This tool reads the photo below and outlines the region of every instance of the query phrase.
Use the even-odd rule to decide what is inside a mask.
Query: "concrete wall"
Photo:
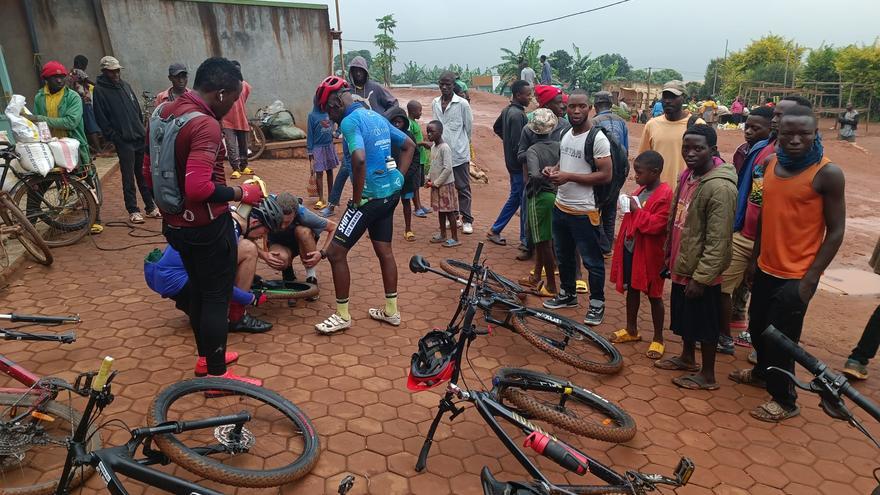
[[[221,56],[237,60],[242,64],[243,75],[253,87],[248,105],[249,113],[278,99],[282,100],[295,115],[297,123],[304,125],[312,104],[315,87],[330,71],[331,41],[327,8],[309,9],[161,0],[102,0],[105,20],[114,51],[125,68],[124,76],[140,95],[141,89],[157,92],[168,87],[167,67],[170,63],[182,62],[190,68],[191,81],[200,62],[210,56]]]
[[[145,89],[155,93],[168,87],[167,68],[170,63],[182,62],[190,68],[191,83],[200,62],[211,56],[221,56],[240,61],[245,79],[253,86],[248,106],[250,114],[277,99],[282,100],[294,114],[298,124],[304,126],[316,85],[330,72],[331,40],[327,8],[290,8],[267,5],[242,5],[205,1],[155,0],[30,0],[33,5],[43,62],[56,58],[69,67],[75,54],[82,53],[90,59],[89,73],[94,79],[99,71],[98,63],[102,55],[114,54],[125,68],[123,78],[131,84],[138,95]],[[37,88],[31,46],[21,0],[2,0],[3,14],[0,18],[0,40],[7,57],[15,91],[27,96],[30,101]]]

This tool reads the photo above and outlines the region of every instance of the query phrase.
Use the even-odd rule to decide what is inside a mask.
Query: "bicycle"
[[[623,366],[622,356],[612,343],[583,324],[549,311],[527,307],[520,303],[525,291],[516,284],[490,270],[483,264],[467,265],[469,271],[476,270],[481,283],[476,289],[478,295],[476,299],[478,308],[482,311],[484,320],[487,324],[503,327],[520,335],[533,346],[560,361],[582,370],[603,374],[616,374]],[[410,270],[416,273],[430,272],[465,285],[466,279],[433,268],[422,256],[416,255],[410,259]]]
[[[69,389],[88,398],[82,417],[68,443],[65,463],[55,495],[71,494],[71,478],[78,468],[91,467],[98,470],[110,493],[120,495],[128,494],[119,474],[169,493],[181,494],[220,495],[218,491],[152,468],[152,465],[174,463],[196,475],[219,484],[250,488],[268,488],[286,484],[307,474],[317,461],[320,450],[318,437],[309,419],[294,405],[279,395],[264,388],[221,378],[198,378],[174,384],[161,391],[148,408],[148,427],[128,428],[130,439],[123,445],[104,448],[89,448],[89,429],[103,409],[113,401],[111,384],[117,372],[111,372],[113,359],[107,357],[98,372],[82,373]],[[136,458],[139,448],[142,456]]]
[[[251,290],[258,298],[262,295],[266,295],[266,298],[270,300],[287,300],[290,307],[294,306],[297,299],[313,298],[319,294],[319,288],[317,285],[305,282],[278,280],[267,280],[256,275]]]
[[[504,445],[535,481],[527,484],[497,482],[485,466],[481,474],[484,492],[488,495],[562,494],[585,493],[595,494],[606,493],[642,494],[655,489],[659,485],[684,486],[694,471],[694,463],[683,456],[673,478],[631,471],[621,474],[580,452],[534,424],[530,419],[540,419],[553,423],[550,418],[532,414],[526,409],[515,409],[505,405],[503,400],[511,396],[510,392],[526,395],[533,390],[558,395],[556,404],[544,403],[545,409],[570,418],[571,411],[567,406],[568,401],[575,401],[603,411],[615,425],[606,431],[624,433],[630,438],[634,432],[634,424],[627,414],[600,396],[552,376],[527,370],[505,369],[495,375],[492,391],[463,390],[457,384],[461,377],[461,363],[471,342],[480,334],[473,323],[477,308],[478,291],[473,290],[476,274],[485,279],[489,274],[477,264],[483,243],[479,243],[472,270],[460,299],[459,305],[445,332],[438,331],[430,332],[444,344],[434,347],[424,339],[420,341],[420,352],[414,355],[409,381],[415,383],[417,376],[413,369],[424,356],[450,363],[442,366],[439,380],[429,382],[425,387],[432,387],[448,380],[447,388],[418,457],[415,469],[419,472],[424,471],[437,426],[447,412],[452,420],[464,411],[463,407],[456,406],[453,399],[472,403],[480,415]],[[500,419],[526,434],[525,448],[530,448],[570,471],[580,475],[592,473],[607,485],[554,485],[518,446],[502,426]],[[592,428],[599,429],[605,425],[594,423]],[[444,358],[437,358],[438,353],[444,354]]]
[[[880,407],[855,389],[844,375],[832,371],[827,364],[816,358],[771,325],[767,329],[762,336],[766,345],[773,346],[785,353],[810,372],[815,377],[808,383],[801,382],[792,372],[773,366],[769,367],[768,371],[783,373],[796,387],[819,396],[821,409],[831,418],[846,421],[873,442],[876,447],[880,448],[880,443],[855,416],[847,406],[842,396],[847,397],[877,421],[880,421]],[[880,467],[873,470],[873,475],[878,485],[870,495],[880,495]]]
[[[47,243],[22,211],[13,200],[9,193],[5,191],[0,191],[0,220],[4,223],[0,227],[0,245],[5,252],[6,239],[11,238],[17,239],[36,262],[47,266],[52,264],[53,256]],[[0,159],[4,160],[2,174],[0,174],[0,184],[4,184],[11,170],[16,177],[20,177],[11,165],[11,161],[20,159],[19,155],[13,150],[11,144],[7,142],[0,141]]]
[[[62,381],[52,378],[42,378],[0,354],[0,374],[6,375],[24,386],[0,388],[0,481],[0,495],[46,495],[53,492],[59,481],[67,438],[83,416],[81,412],[57,401],[59,393],[64,389]],[[0,330],[0,339],[8,341],[41,341],[68,344],[77,340],[73,330],[62,334],[38,334],[22,332],[16,328]],[[0,320],[48,325],[80,322],[79,316],[61,317],[12,314],[0,314]],[[101,445],[101,436],[90,429],[89,448],[99,449]],[[71,486],[77,486],[95,471],[89,468],[71,481]]]
[[[480,392],[497,403],[508,401],[516,411],[508,418],[538,418],[574,433],[609,442],[626,442],[636,434],[635,422],[624,410],[595,393],[553,376],[524,369],[504,368],[495,375],[491,392]],[[421,390],[439,385],[442,381],[450,380],[450,387],[454,387],[460,376],[461,362],[474,339],[488,332],[478,331],[473,323],[483,296],[484,281],[476,282],[477,277],[485,279],[489,272],[480,269],[478,259],[483,246],[479,243],[472,271],[460,298],[458,307],[445,330],[433,330],[420,340],[418,353],[414,354],[408,385],[411,390]],[[422,467],[435,431],[444,412],[453,412],[453,418],[463,411],[452,404],[451,399],[455,392],[450,389],[442,401],[428,435],[419,463]],[[427,377],[418,369],[434,359],[441,359],[444,367],[441,374],[427,373]]]

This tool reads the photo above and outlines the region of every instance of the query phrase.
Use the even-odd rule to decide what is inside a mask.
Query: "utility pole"
[[[342,38],[341,19],[339,5],[339,0],[335,0],[335,4],[337,21],[337,29],[339,32],[339,37],[338,41],[339,47],[340,69],[344,77],[345,74],[343,44]]]
[[[647,70],[647,78],[646,83],[647,87],[646,100],[646,106],[649,104],[648,101],[650,99],[651,85],[650,81],[651,79],[651,73],[652,67],[648,67]]]
[[[712,91],[712,95],[715,96],[717,83],[719,64],[716,62],[715,66],[713,82]],[[726,38],[725,42],[725,46],[724,57],[722,63],[726,62],[728,51],[728,41]]]
[[[787,50],[786,57],[786,61],[784,77],[783,87],[787,87],[787,81],[789,68],[790,54],[790,50]]]

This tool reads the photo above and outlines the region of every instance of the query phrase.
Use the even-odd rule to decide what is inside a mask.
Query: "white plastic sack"
[[[23,169],[29,172],[35,172],[39,173],[43,176],[47,175],[54,165],[54,159],[48,143],[18,143],[16,146],[16,151],[21,157],[20,162]]]
[[[284,103],[280,100],[275,100],[272,104],[268,106],[266,110],[268,114],[274,114],[286,110]]]
[[[37,126],[29,120],[20,115],[24,112],[29,115],[30,113],[25,107],[26,100],[22,95],[13,95],[5,110],[5,114],[11,124],[13,134],[17,142],[24,143],[40,142],[40,136]]]
[[[78,165],[79,156],[78,149],[80,144],[78,140],[71,138],[62,138],[53,140],[48,143],[50,149],[53,157],[55,166],[61,167],[70,172],[74,170]]]

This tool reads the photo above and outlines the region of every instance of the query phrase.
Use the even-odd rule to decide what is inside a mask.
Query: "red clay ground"
[[[438,400],[437,392],[412,394],[405,389],[405,373],[419,337],[434,326],[443,326],[457,302],[458,287],[429,275],[414,275],[405,268],[410,255],[422,254],[435,263],[442,257],[469,258],[508,193],[499,142],[488,127],[505,103],[497,96],[474,94],[476,161],[493,177],[489,185],[474,185],[476,234],[463,237],[464,245],[453,251],[428,244],[427,238],[436,228],[436,216],[414,220],[417,242],[402,241],[402,219],[398,213],[395,247],[400,274],[400,305],[406,323],[398,329],[380,325],[367,318],[366,309],[383,301],[377,264],[366,241],[352,251],[354,327],[341,336],[316,336],[311,325],[332,311],[333,292],[327,263],[318,266],[323,299],[291,309],[275,302],[253,312],[275,323],[275,328],[265,335],[230,335],[230,348],[244,353],[235,370],[267,379],[265,384],[301,406],[313,419],[323,442],[322,458],[311,474],[299,482],[271,492],[308,494],[334,493],[337,482],[349,471],[358,477],[355,493],[392,494],[479,494],[478,470],[486,464],[502,479],[522,479],[523,472],[472,410],[440,428],[426,473],[416,474],[412,467]],[[647,343],[621,346],[626,368],[617,376],[595,376],[552,362],[516,336],[500,331],[476,341],[470,353],[477,374],[485,380],[500,366],[525,366],[566,377],[621,404],[636,420],[639,432],[627,445],[612,445],[560,435],[614,468],[669,472],[682,454],[692,457],[698,466],[691,485],[680,494],[868,493],[875,484],[871,476],[878,453],[857,431],[822,414],[814,398],[802,396],[802,416],[777,427],[751,419],[747,412],[766,398],[762,391],[722,380],[717,392],[683,392],[670,383],[671,373],[655,370],[644,356]],[[8,310],[48,314],[80,313],[84,320],[74,345],[3,343],[3,353],[38,373],[72,378],[76,372],[95,368],[104,354],[118,358],[117,400],[108,407],[106,418],[121,418],[131,426],[143,424],[146,404],[164,386],[192,375],[193,341],[184,316],[144,286],[141,260],[153,245],[114,252],[98,251],[87,239],[76,246],[57,250],[53,267],[27,266],[0,297]],[[828,140],[826,150],[847,172],[850,223],[844,247],[834,266],[864,267],[876,236],[878,200],[872,190],[880,137],[859,138],[870,154]],[[810,308],[803,337],[809,350],[834,365],[839,364],[858,337],[878,298],[855,298],[819,292]],[[307,165],[304,160],[259,161],[254,167],[273,189],[305,193]],[[514,261],[515,248],[490,245],[485,250],[494,269],[518,277],[529,265]],[[608,317],[598,330],[605,334],[623,326],[624,300],[608,286]],[[118,173],[105,182],[108,199],[104,219],[123,219]],[[94,240],[102,247],[117,248],[145,241],[128,235],[127,228],[110,228]],[[740,347],[736,357],[720,357],[717,373],[724,378],[733,368],[746,366],[745,351]],[[722,132],[721,147],[727,157],[741,140],[737,132]],[[398,91],[401,101],[416,97],[428,105],[432,94],[422,91]],[[857,386],[871,397],[878,397],[877,380]],[[94,477],[84,493],[101,493],[100,478]],[[561,480],[560,470],[542,458],[538,462]],[[110,442],[124,442],[124,434],[115,430]],[[679,351],[678,340],[670,339],[668,353]],[[632,126],[634,149],[642,126]],[[154,493],[150,491],[133,486],[132,493]],[[505,234],[515,240],[515,224]],[[582,317],[583,308],[566,314]],[[423,123],[431,116],[427,105]]]

